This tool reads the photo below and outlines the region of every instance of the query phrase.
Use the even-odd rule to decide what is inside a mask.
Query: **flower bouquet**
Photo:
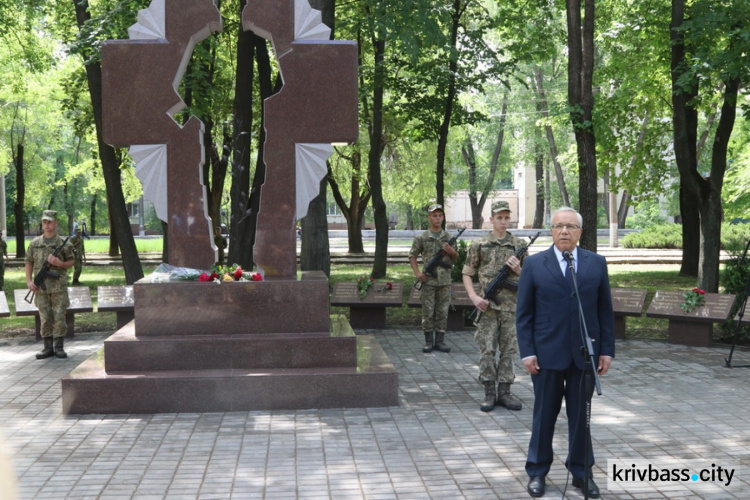
[[[681,309],[686,313],[690,313],[697,307],[705,303],[705,291],[698,288],[694,288],[685,292],[683,295],[684,302],[681,305]]]
[[[367,294],[368,289],[372,286],[374,282],[374,278],[364,275],[357,278],[357,287],[359,294],[360,300],[364,300]]]
[[[242,269],[240,265],[234,264],[230,266],[213,266],[210,272],[205,272],[200,274],[197,279],[201,282],[216,282],[214,283],[241,281],[262,281],[263,279],[260,273],[247,272]]]

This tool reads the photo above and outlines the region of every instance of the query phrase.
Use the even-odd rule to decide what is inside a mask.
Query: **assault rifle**
[[[39,289],[46,290],[46,286],[44,280],[47,277],[54,279],[60,279],[60,274],[50,271],[51,264],[46,259],[43,266],[35,276],[33,282]],[[59,253],[70,238],[70,236],[65,238],[62,244],[53,251],[51,255],[57,257]],[[35,292],[30,289],[24,299],[27,303],[31,304],[34,300]]]
[[[440,248],[425,266],[422,274],[427,274],[437,279],[437,268],[438,266],[446,268],[451,268],[452,263],[443,261],[443,250]],[[450,246],[454,245],[466,228],[461,228],[456,236],[452,237],[448,242]],[[423,282],[417,280],[413,287],[417,290],[421,290]]]
[[[497,292],[502,288],[515,292],[518,290],[517,284],[508,281],[507,276],[510,269],[507,262],[501,269],[495,278],[489,283],[484,292],[483,296],[486,300],[491,301],[498,305],[499,301],[496,297]],[[525,255],[529,248],[540,235],[539,231],[536,235],[531,238],[528,245],[516,250],[515,254],[516,258],[520,259]],[[468,317],[469,319],[475,316],[474,324],[478,323],[483,313],[476,307]]]

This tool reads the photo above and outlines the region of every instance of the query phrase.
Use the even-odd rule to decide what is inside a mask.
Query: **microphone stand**
[[[601,396],[602,392],[597,370],[597,364],[594,359],[594,353],[592,341],[588,333],[577,282],[577,278],[571,252],[565,252],[564,257],[568,264],[568,270],[571,274],[572,279],[579,311],[579,322],[581,326],[580,331],[583,342],[582,352],[586,359],[586,367],[584,371],[584,387],[586,402],[585,429],[584,444],[584,474],[583,489],[584,499],[588,500],[589,496],[589,470],[591,466],[588,451],[590,443],[591,409],[592,388],[591,383],[592,373],[597,393]]]

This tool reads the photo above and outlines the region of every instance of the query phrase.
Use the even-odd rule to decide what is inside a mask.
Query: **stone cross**
[[[213,0],[153,0],[148,9],[139,11],[137,23],[129,28],[130,40],[107,40],[102,49],[103,141],[116,147],[130,147],[129,153],[136,163],[136,174],[143,184],[145,197],[154,203],[158,217],[169,224],[168,254],[170,265],[206,269],[216,262],[216,254],[211,221],[207,213],[206,193],[202,172],[204,160],[203,123],[193,116],[182,126],[172,117],[186,106],[177,91],[195,45],[222,28],[221,18]]]
[[[243,12],[243,27],[272,42],[283,80],[282,90],[264,102],[266,139],[264,146],[266,177],[262,186],[254,252],[255,262],[266,278],[296,278],[296,221],[305,216],[310,202],[318,194],[320,182],[327,173],[326,162],[332,152],[331,143],[352,143],[358,136],[357,52],[355,42],[330,40],[330,31],[321,21],[320,11],[312,9],[307,0],[249,0]]]

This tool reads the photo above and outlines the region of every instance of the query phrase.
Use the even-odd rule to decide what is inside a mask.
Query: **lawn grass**
[[[135,242],[138,252],[162,252],[163,240],[162,236],[153,236],[151,237],[135,237]],[[105,236],[103,237],[95,237],[84,240],[85,249],[86,253],[98,253],[109,254],[109,237]],[[8,238],[8,253],[11,257],[15,257],[16,251],[16,242],[15,238]],[[33,237],[26,237],[25,243],[26,248]]]
[[[657,290],[685,290],[695,286],[695,278],[679,276],[679,264],[643,265],[618,264],[609,266],[612,287],[641,288],[648,290],[646,304],[649,304]],[[419,308],[405,307],[408,297],[415,280],[410,265],[389,265],[386,276],[378,281],[402,283],[404,288],[404,308],[387,308],[387,326],[418,328],[421,320],[421,312]],[[80,281],[91,288],[93,302],[96,304],[96,286],[125,284],[124,272],[120,266],[93,266],[84,268]],[[638,338],[666,339],[668,320],[648,318],[644,315],[640,317],[628,317],[627,322],[627,337]],[[76,331],[114,331],[116,323],[116,313],[101,313],[96,312],[76,314]],[[33,334],[34,317],[12,317],[0,319],[0,337],[27,335]],[[334,283],[344,281],[354,281],[361,276],[370,276],[371,265],[332,265],[330,282],[332,288]],[[26,288],[23,268],[14,267],[6,270],[4,289],[12,315],[15,310],[12,290]],[[349,308],[331,307],[331,314],[349,314]],[[153,271],[154,266],[143,266],[146,275]]]

